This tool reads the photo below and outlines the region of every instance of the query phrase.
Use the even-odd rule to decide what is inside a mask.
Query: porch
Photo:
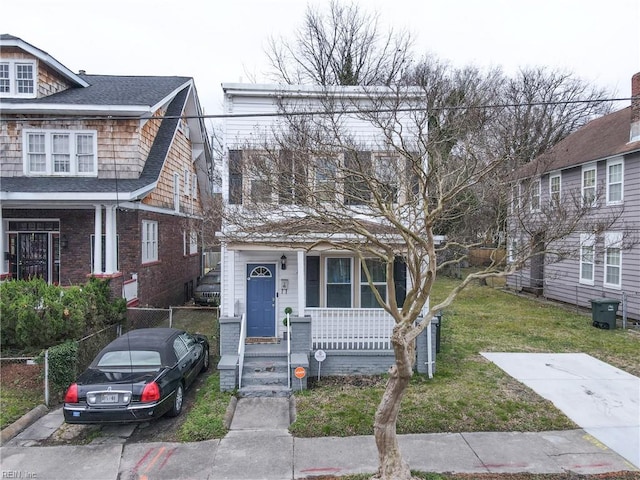
[[[258,346],[247,343],[245,316],[220,317],[220,387],[222,391],[240,390],[242,395],[282,395],[306,388],[308,376],[361,375],[385,374],[395,361],[390,339],[394,323],[393,318],[382,309],[305,308],[305,316],[291,316],[286,338],[270,338]],[[436,335],[436,322],[432,321],[430,327],[426,328],[417,339],[416,352],[416,372],[432,377],[435,371]]]

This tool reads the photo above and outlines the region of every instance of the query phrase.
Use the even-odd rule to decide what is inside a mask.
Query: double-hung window
[[[24,171],[26,175],[51,176],[97,176],[97,135],[95,131],[77,131],[31,130],[24,130],[23,143]]]
[[[352,258],[341,257],[339,258],[326,258],[326,306],[329,308],[351,308],[352,304]]]
[[[597,179],[596,166],[595,164],[591,164],[583,166],[582,171],[582,205],[585,207],[590,207],[595,205],[596,197],[596,183]]]
[[[512,186],[512,190],[511,194],[512,198],[511,205],[511,209],[514,214],[518,212],[520,207],[520,183],[517,183]]]
[[[332,202],[336,200],[337,194],[337,157],[316,157],[314,160],[313,179],[313,183],[316,201],[321,202]]]
[[[607,178],[606,183],[607,189],[606,193],[607,197],[607,204],[612,205],[621,204],[623,201],[623,185],[624,165],[622,159],[614,159],[607,161]]]
[[[540,211],[541,203],[540,204],[541,198],[541,184],[540,179],[536,179],[531,182],[530,189],[530,208],[532,212]]]
[[[561,176],[558,172],[558,174],[551,174],[549,178],[549,200],[551,208],[555,208],[559,207],[561,200]]]
[[[2,60],[0,63],[0,92],[4,96],[18,98],[35,98],[37,94],[36,83],[36,63],[32,60]]]
[[[365,263],[370,275],[373,287],[368,283],[368,279],[363,265],[361,267],[360,290],[360,303],[362,308],[381,308],[374,294],[373,289],[377,290],[380,295],[382,300],[386,302],[387,298],[386,267],[385,263],[375,259],[367,259]]]
[[[392,203],[397,203],[398,199],[398,192],[399,178],[401,174],[398,167],[399,159],[392,156],[381,156],[375,158],[375,175],[380,189],[380,193],[384,201]]]
[[[604,286],[610,288],[621,289],[622,258],[622,232],[606,232],[604,240],[605,241],[604,264],[605,269],[604,274]]]
[[[594,249],[595,239],[593,234],[580,234],[580,272],[579,283],[590,285],[594,285]]]
[[[158,223],[155,221],[142,220],[142,233],[141,237],[142,251],[142,263],[148,263],[158,261]]]

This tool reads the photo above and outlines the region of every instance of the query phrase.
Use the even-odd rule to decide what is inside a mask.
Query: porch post
[[[306,305],[306,291],[305,287],[306,283],[306,256],[304,251],[300,250],[297,253],[297,257],[298,273],[297,278],[298,286],[298,308],[299,316],[304,316],[304,309]]]
[[[94,226],[94,243],[93,274],[102,274],[102,205],[95,205]]]
[[[223,281],[222,284],[228,284],[228,294],[223,296],[228,299],[225,303],[226,308],[224,310],[224,314],[227,315],[229,311],[232,316],[241,316],[240,308],[236,308],[235,301],[236,296],[235,291],[235,250],[225,250],[225,258],[229,262],[222,262],[227,264],[228,268],[226,270],[225,275],[227,282]],[[246,278],[243,274],[240,278]]]
[[[106,243],[105,274],[111,274],[117,271],[116,240],[116,207],[114,206],[107,206],[105,210],[105,229]]]
[[[0,268],[0,278],[8,273],[7,268],[7,261],[5,257],[6,248],[5,243],[5,234],[4,221],[2,215],[2,210],[0,207]]]

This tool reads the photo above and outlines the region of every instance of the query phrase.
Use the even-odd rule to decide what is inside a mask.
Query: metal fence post
[[[44,388],[45,404],[48,408],[49,404],[49,380],[48,371],[49,367],[48,356],[48,349],[45,350],[44,359]]]
[[[171,305],[169,308],[169,328],[172,328],[172,324],[173,308]]]

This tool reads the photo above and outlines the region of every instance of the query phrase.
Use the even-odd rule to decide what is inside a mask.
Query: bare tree
[[[473,68],[455,70],[439,62],[425,62],[412,76],[411,85],[383,88],[327,89],[324,98],[309,110],[323,110],[322,114],[301,115],[301,104],[282,93],[280,109],[284,115],[273,131],[264,131],[263,141],[249,144],[230,158],[230,172],[241,172],[252,181],[230,185],[230,204],[225,212],[225,236],[230,243],[257,236],[267,245],[312,249],[329,248],[349,252],[359,258],[372,295],[395,322],[391,338],[395,358],[386,387],[375,416],[374,433],[379,456],[378,479],[411,479],[410,469],[399,450],[396,428],[401,402],[414,371],[416,338],[429,324],[435,313],[449,306],[461,290],[471,282],[493,276],[506,276],[535,258],[562,259],[574,254],[576,249],[561,240],[574,231],[602,231],[605,223],[615,221],[611,216],[598,219],[598,225],[588,224],[586,213],[594,210],[582,206],[580,195],[574,195],[575,201],[545,209],[513,208],[513,224],[519,227],[520,242],[507,266],[496,259],[482,270],[468,275],[439,304],[429,305],[429,296],[439,271],[466,258],[467,247],[475,241],[453,228],[442,238],[436,229],[442,222],[469,216],[469,195],[477,195],[483,185],[491,184],[507,199],[511,188],[504,178],[504,167],[513,160],[513,151],[496,151],[489,131],[506,111],[489,106],[502,85],[494,73],[484,74]],[[409,280],[404,301],[399,303],[394,280],[394,264],[400,256],[405,264]],[[352,126],[358,120],[377,132],[375,139],[364,139]],[[374,277],[383,272],[388,290],[384,293],[375,287]],[[496,216],[482,220],[497,232],[503,219]]]
[[[303,24],[296,32],[293,40],[271,38],[267,48],[267,53],[276,80],[291,84],[311,83],[325,86],[330,85],[389,85],[398,80],[409,65],[411,44],[411,38],[408,32],[396,32],[390,29],[384,33],[380,27],[378,15],[365,13],[355,3],[343,4],[336,0],[331,0],[327,14],[309,6],[305,14]]]

